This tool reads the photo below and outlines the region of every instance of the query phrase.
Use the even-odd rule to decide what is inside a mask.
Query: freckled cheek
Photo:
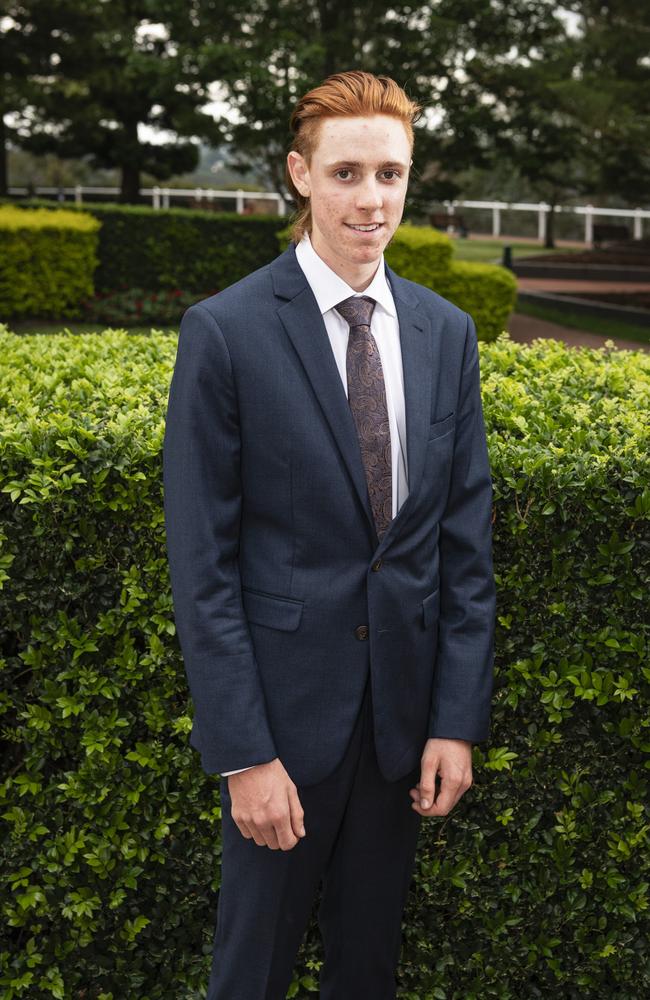
[[[329,189],[322,199],[322,203],[327,211],[344,211],[351,201],[350,191],[341,188],[337,189]]]
[[[345,219],[348,209],[348,205],[344,198],[338,197],[329,197],[321,201],[319,208],[319,213],[324,222],[330,225],[334,225]]]

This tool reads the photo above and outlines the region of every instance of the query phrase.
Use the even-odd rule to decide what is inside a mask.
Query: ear
[[[310,196],[309,171],[306,163],[302,155],[295,151],[290,151],[287,156],[287,165],[293,182],[297,190],[302,196],[306,198]]]

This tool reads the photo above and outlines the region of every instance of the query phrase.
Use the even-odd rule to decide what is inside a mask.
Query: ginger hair
[[[310,167],[313,153],[317,146],[321,123],[326,117],[354,117],[384,114],[395,118],[403,122],[412,153],[415,139],[413,125],[422,115],[422,107],[410,98],[402,88],[390,77],[374,75],[368,72],[355,70],[333,74],[300,98],[293,111],[290,120],[290,127],[293,134],[290,150],[298,152]],[[290,218],[290,238],[296,245],[307,231],[311,235],[312,223],[310,198],[302,195],[294,185],[287,163],[285,163],[285,177],[288,189],[298,206]]]

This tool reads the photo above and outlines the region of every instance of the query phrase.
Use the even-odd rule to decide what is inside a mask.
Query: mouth
[[[374,223],[370,224],[345,224],[347,228],[349,228],[354,231],[364,234],[372,234],[377,232],[383,228],[384,223]]]

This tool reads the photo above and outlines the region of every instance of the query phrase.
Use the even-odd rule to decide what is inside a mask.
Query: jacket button
[[[355,630],[356,637],[360,640],[367,640],[369,635],[369,630],[367,625],[359,625]]]
[[[376,572],[377,571],[379,570],[382,564],[382,560],[383,559],[379,558],[372,565],[372,570]]]

